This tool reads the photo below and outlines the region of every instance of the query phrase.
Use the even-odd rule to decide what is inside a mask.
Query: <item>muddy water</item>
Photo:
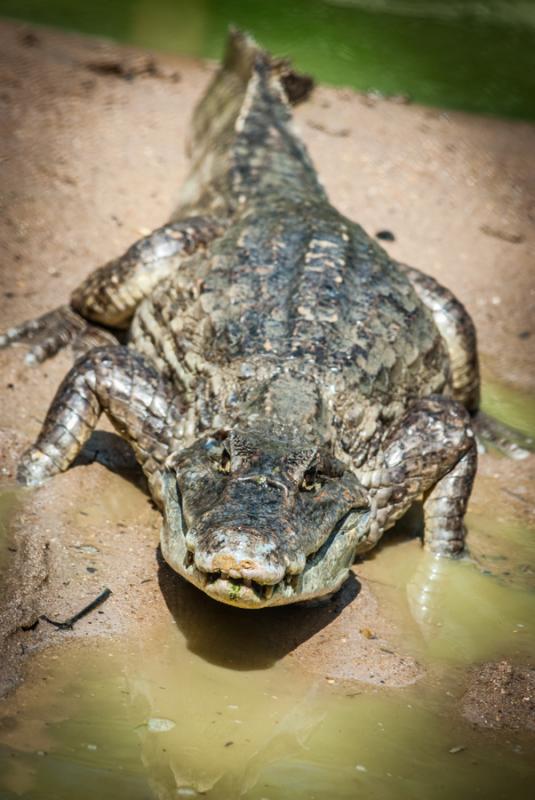
[[[495,381],[488,380],[483,384],[482,397],[482,406],[487,413],[505,422],[529,437],[535,437],[535,403],[532,395],[527,392],[518,390]]]
[[[356,571],[369,584],[397,630],[393,644],[420,661],[426,674],[416,685],[397,690],[354,684],[330,683],[322,675],[308,675],[287,656],[272,659],[273,648],[262,648],[262,628],[251,626],[251,615],[201,601],[195,611],[196,591],[186,594],[187,610],[169,603],[169,615],[156,627],[140,628],[136,637],[96,641],[46,651],[35,659],[28,680],[2,706],[0,720],[0,797],[40,800],[127,798],[131,800],[204,796],[218,800],[242,797],[257,800],[303,800],[364,797],[383,800],[473,798],[526,798],[531,796],[533,751],[522,736],[475,731],[459,714],[459,701],[468,665],[504,656],[523,664],[535,654],[534,532],[519,523],[496,520],[489,497],[489,513],[469,515],[470,552],[459,562],[436,560],[422,552],[417,541],[397,533]]]

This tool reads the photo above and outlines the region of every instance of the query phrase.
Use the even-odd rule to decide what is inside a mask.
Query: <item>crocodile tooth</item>
[[[208,575],[194,567],[193,569],[194,573],[194,576],[203,587],[207,584],[208,580]]]
[[[266,585],[264,588],[264,596],[266,600],[270,600],[272,596],[274,591],[274,586],[272,585]]]

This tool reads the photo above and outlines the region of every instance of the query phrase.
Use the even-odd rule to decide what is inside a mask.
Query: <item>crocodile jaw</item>
[[[302,573],[283,580],[274,586],[262,586],[253,582],[236,581],[203,573],[196,567],[186,545],[183,517],[173,476],[163,475],[163,522],[161,532],[161,548],[164,559],[176,572],[214,599],[236,607],[255,609],[300,602],[332,594],[338,590],[347,578],[358,546],[367,536],[368,512],[356,511],[349,514],[334,530],[318,551],[308,557]]]

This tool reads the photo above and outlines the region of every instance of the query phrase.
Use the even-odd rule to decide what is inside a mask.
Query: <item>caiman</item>
[[[476,447],[471,419],[480,401],[475,329],[463,305],[433,278],[393,260],[377,242],[331,206],[307,152],[293,129],[290,106],[311,88],[284,60],[273,58],[245,34],[231,30],[224,62],[194,114],[190,144],[192,165],[179,208],[168,223],[134,244],[124,255],[95,270],[73,293],[69,304],[6,332],[0,343],[28,342],[28,360],[40,362],[70,343],[80,356],[55,395],[37,441],[22,456],[17,479],[32,486],[70,467],[104,412],[133,449],[163,516],[161,551],[175,571],[218,601],[252,609],[291,603],[334,593],[346,579],[356,555],[369,550],[416,501],[423,501],[424,545],[439,556],[460,554],[466,536],[463,520],[476,468]]]

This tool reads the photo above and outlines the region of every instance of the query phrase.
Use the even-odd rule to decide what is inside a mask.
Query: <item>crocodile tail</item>
[[[276,58],[259,46],[251,35],[232,27],[230,27],[226,51],[223,63],[223,70],[240,76],[245,88],[251,77],[256,64],[261,61],[270,72],[272,77],[280,81],[287,100],[291,105],[295,105],[308,99],[314,87],[314,82],[311,76],[295,72],[292,68],[290,60],[283,58]]]
[[[287,60],[275,58],[259,46],[250,35],[235,29],[230,29],[224,61],[194,112],[187,150],[193,164],[181,195],[181,205],[172,217],[176,219],[192,213],[224,213],[240,198],[264,191],[263,180],[270,182],[270,191],[311,193],[322,191],[305,148],[292,132],[290,106],[306,99],[313,87],[312,79],[293,72]],[[270,145],[268,141],[270,135],[278,137],[276,145]],[[250,172],[256,170],[254,178]]]
[[[308,98],[314,86],[314,80],[309,76],[295,72],[287,59],[276,58],[258,45],[252,36],[231,26],[229,31],[224,59],[221,67],[195,111],[193,117],[188,145],[188,153],[193,160],[202,152],[211,149],[221,149],[231,134],[242,109],[249,84],[256,70],[261,69],[268,73],[270,85],[280,87],[285,101],[294,106]]]

